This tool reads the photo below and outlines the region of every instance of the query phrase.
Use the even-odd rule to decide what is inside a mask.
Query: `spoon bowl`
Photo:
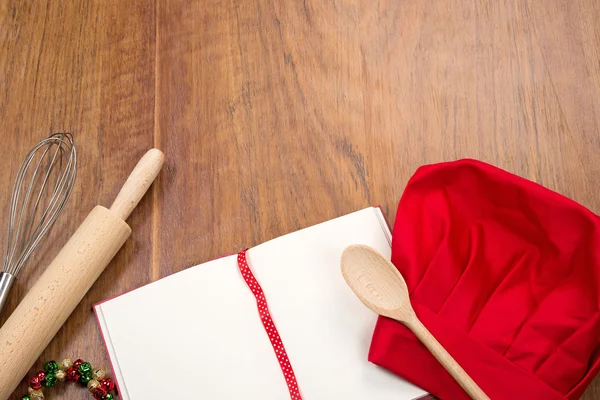
[[[403,322],[409,321],[415,316],[410,304],[408,288],[403,277],[392,263],[369,246],[359,245],[351,245],[342,254],[342,272],[344,279],[365,306],[379,314]]]

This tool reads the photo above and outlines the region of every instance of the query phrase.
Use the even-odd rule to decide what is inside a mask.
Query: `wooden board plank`
[[[600,163],[598,159],[600,148],[600,84],[600,33],[599,25],[600,17],[600,8],[595,0],[553,1],[541,7],[534,1],[528,0],[525,11],[534,22],[536,40],[553,85],[549,88],[557,98],[559,105],[558,112],[567,123],[561,133],[561,147],[567,152],[562,160],[563,165],[567,164],[572,176],[580,175],[578,179],[568,179],[564,189],[568,195],[576,198],[596,212],[600,212],[600,199],[597,193],[600,186]]]
[[[478,158],[538,182],[571,197],[599,213],[597,141],[597,117],[599,110],[597,85],[567,83],[587,72],[589,81],[598,82],[596,49],[598,17],[593,1],[577,1],[578,12],[569,11],[570,1],[548,0],[542,9],[528,1],[494,2],[432,1],[426,2],[360,1],[304,2],[212,0],[196,3],[181,0],[157,2],[157,141],[168,153],[167,171],[156,195],[161,199],[158,225],[162,240],[155,249],[153,280],[193,265],[372,204],[380,204],[389,220],[394,221],[396,204],[410,175],[422,164],[466,157]],[[562,62],[553,52],[552,39],[562,37]],[[574,34],[578,51],[566,51]],[[567,63],[583,66],[575,74],[566,67]],[[575,27],[580,17],[587,23],[585,29]],[[590,389],[589,400],[598,389]]]
[[[35,259],[25,267],[12,294],[10,303],[3,313],[0,322],[4,321],[36,279],[95,204],[109,205],[132,168],[144,152],[153,145],[154,115],[154,56],[155,18],[153,1],[137,1],[25,2],[8,0],[0,3],[0,115],[3,152],[0,171],[0,186],[6,195],[0,197],[2,244],[5,238],[9,196],[15,174],[27,150],[50,133],[58,131],[74,132],[79,158],[78,178],[72,197],[50,236],[40,248]],[[145,199],[129,221],[134,231],[132,237],[74,312],[33,369],[39,370],[43,361],[50,359],[84,357],[96,365],[108,367],[102,343],[91,308],[93,303],[142,285],[149,280],[152,228],[152,198]],[[89,399],[91,395],[77,386],[66,390],[56,389],[51,398]],[[15,400],[27,392],[27,386],[24,382],[14,394]]]

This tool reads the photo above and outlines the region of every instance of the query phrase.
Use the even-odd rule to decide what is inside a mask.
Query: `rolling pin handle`
[[[109,209],[124,220],[126,220],[142,198],[158,175],[163,165],[165,156],[160,150],[154,148],[148,151],[140,160],[121,189],[115,200]]]

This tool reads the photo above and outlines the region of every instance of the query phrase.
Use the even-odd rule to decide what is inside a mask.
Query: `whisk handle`
[[[117,196],[110,209],[114,213],[126,220],[142,198],[158,175],[163,165],[165,156],[160,150],[154,148],[148,151],[140,160],[130,175]]]
[[[0,314],[9,298],[9,293],[15,280],[16,279],[14,275],[4,272],[0,272]]]

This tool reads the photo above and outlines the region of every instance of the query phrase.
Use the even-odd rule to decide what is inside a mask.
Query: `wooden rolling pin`
[[[100,206],[96,206],[31,289],[0,330],[0,399],[7,399],[17,387],[19,383],[102,272],[130,235],[132,231],[125,221],[154,181],[164,162],[163,152],[153,148],[143,156],[127,180],[110,209]]]

